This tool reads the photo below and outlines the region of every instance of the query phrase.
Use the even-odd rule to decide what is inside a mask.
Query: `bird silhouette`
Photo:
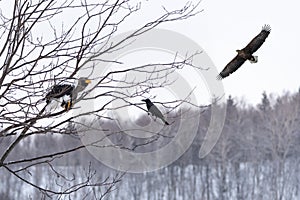
[[[149,100],[151,99],[143,99],[142,101],[146,102],[146,105],[149,112],[154,116],[161,119],[166,125],[170,125],[169,124],[165,119],[163,115],[159,109]]]
[[[255,37],[254,37],[246,47],[240,50],[236,50],[237,54],[225,67],[220,73],[217,77],[218,81],[228,76],[233,73],[237,70],[244,64],[246,60],[248,60],[252,63],[256,63],[258,60],[257,61],[257,57],[252,54],[257,51],[262,45],[265,41],[271,31],[271,29],[270,25],[264,25],[262,28],[261,32]]]

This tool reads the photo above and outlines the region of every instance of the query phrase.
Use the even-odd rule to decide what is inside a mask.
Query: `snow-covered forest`
[[[23,170],[22,176],[38,185],[43,182],[47,182],[47,188],[64,187],[64,183],[68,180],[83,182],[76,186],[77,192],[70,195],[71,199],[91,199],[95,197],[99,198],[104,190],[103,187],[81,187],[91,182],[83,179],[95,179],[113,181],[119,179],[117,183],[110,189],[110,193],[104,198],[109,199],[146,199],[153,200],[172,199],[176,200],[219,199],[298,199],[300,195],[300,179],[299,175],[300,165],[299,149],[300,137],[300,92],[292,94],[288,93],[277,96],[263,93],[261,103],[255,106],[251,106],[234,98],[228,97],[227,102],[227,112],[225,125],[222,134],[212,152],[203,159],[199,159],[198,152],[210,119],[210,109],[208,108],[202,113],[198,133],[190,148],[178,160],[167,167],[151,172],[136,174],[118,172],[103,165],[84,149],[57,158],[50,168],[42,166],[48,163],[34,167],[35,170]],[[26,157],[34,152],[36,157],[51,152],[62,151],[80,146],[81,142],[76,134],[64,134],[60,136],[44,135],[24,140],[17,150],[11,155],[14,159]],[[0,199],[38,199],[43,198],[43,193],[23,182],[2,168],[1,175]],[[1,138],[1,153],[9,143],[6,138]],[[114,136],[116,140],[128,142],[128,138],[124,139],[121,133]],[[162,138],[148,145],[157,145],[161,142],[166,142],[167,138]],[[60,176],[60,171],[67,171],[67,175]],[[147,147],[141,146],[136,150],[140,151]],[[16,168],[21,168],[22,164],[17,164]],[[62,194],[61,199],[66,198]]]

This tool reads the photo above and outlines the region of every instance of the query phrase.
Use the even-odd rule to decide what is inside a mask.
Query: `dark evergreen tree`
[[[270,110],[270,108],[271,108],[269,99],[265,91],[262,93],[263,98],[262,96],[262,99],[261,104],[258,105],[259,109],[264,112],[268,110]]]

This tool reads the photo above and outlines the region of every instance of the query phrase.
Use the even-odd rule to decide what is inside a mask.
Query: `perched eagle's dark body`
[[[59,98],[65,96],[63,95],[67,95],[71,96],[72,94],[72,90],[73,92],[74,87],[73,85],[63,84],[61,85],[54,85],[49,93],[48,92],[45,98],[46,98],[46,103],[48,104],[52,98]]]
[[[257,51],[262,45],[265,41],[265,40],[268,36],[272,28],[268,25],[264,25],[262,28],[261,32],[254,38],[251,41],[246,47],[241,50],[237,50],[237,54],[235,58],[228,63],[222,71],[217,77],[217,79],[222,79],[228,76],[232,73],[236,71],[246,60],[248,60],[252,63],[256,63],[257,61],[257,56],[253,56],[253,53]]]
[[[60,98],[66,95],[70,96],[70,99],[73,99],[72,94],[75,87],[73,85],[63,84],[61,85],[55,85],[53,86],[51,91],[48,93],[47,94],[45,98],[46,98],[46,103],[49,104],[51,100],[51,99],[55,98],[56,99]],[[70,107],[70,103],[68,103],[63,100],[61,104],[61,107],[64,107],[67,111]]]
[[[68,96],[68,100],[66,100],[63,98],[61,105],[61,107],[65,108],[65,110],[69,110],[73,104],[73,100],[76,100],[77,98],[78,93],[84,90],[91,81],[89,79],[82,77],[80,79],[79,77],[78,83],[76,87],[74,85],[64,84],[54,85],[51,90],[51,91],[47,93],[45,99],[47,104],[49,104],[53,99],[57,99],[57,100],[62,97]]]

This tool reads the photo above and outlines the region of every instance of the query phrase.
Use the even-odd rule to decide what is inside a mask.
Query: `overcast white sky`
[[[254,64],[247,62],[235,73],[223,80],[226,96],[230,94],[235,97],[241,98],[254,105],[260,102],[262,92],[281,94],[285,91],[296,92],[300,86],[299,81],[299,66],[298,62],[299,52],[298,47],[300,44],[300,25],[297,23],[300,18],[300,3],[296,0],[278,1],[280,0],[253,0],[249,1],[235,0],[204,0],[200,3],[199,10],[203,8],[203,12],[187,20],[168,23],[158,27],[160,28],[169,29],[185,35],[199,44],[205,50],[220,72],[224,67],[236,54],[235,50],[245,47],[251,39],[261,31],[261,27],[265,24],[270,24],[272,29],[271,33],[262,47],[254,54],[258,56],[258,63]],[[141,13],[134,18],[121,30],[125,31],[132,30],[132,24],[138,24],[157,17],[163,13],[162,3],[170,10],[173,8],[180,8],[184,5],[182,0],[173,0],[171,1],[149,1],[143,2]],[[65,23],[70,19],[64,18],[62,19]],[[70,18],[74,20],[74,16]]]
[[[265,91],[268,93],[281,94],[285,91],[296,92],[300,86],[299,79],[300,67],[298,63],[299,53],[298,47],[300,44],[300,26],[297,20],[300,19],[300,2],[295,0],[282,1],[276,0],[253,0],[249,1],[233,0],[228,0],[224,1],[218,0],[203,0],[199,6],[205,10],[195,17],[183,22],[176,22],[176,26],[169,24],[163,27],[177,31],[191,38],[201,45],[213,61],[220,72],[224,67],[236,54],[235,50],[245,47],[251,39],[261,31],[261,27],[265,24],[270,24],[272,29],[271,33],[262,47],[254,54],[258,56],[258,63],[254,64],[247,62],[237,71],[227,78],[223,80],[226,96],[230,95],[241,98],[254,105],[260,102],[262,92]]]

